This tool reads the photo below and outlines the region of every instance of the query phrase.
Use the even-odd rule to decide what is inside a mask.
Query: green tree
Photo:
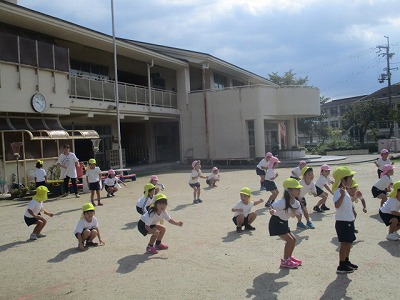
[[[350,133],[356,129],[359,131],[360,143],[364,143],[364,136],[368,130],[373,130],[376,128],[376,124],[381,121],[387,121],[388,119],[389,109],[386,101],[379,100],[373,99],[368,99],[370,100],[359,101],[349,105],[348,109],[341,119],[342,123],[342,129],[349,130]]]
[[[276,72],[274,72],[270,74],[268,74],[269,78],[269,80],[276,84],[284,86],[287,85],[300,85],[302,86],[307,84],[308,82],[308,76],[307,76],[303,78],[300,77],[296,78],[296,72],[295,74],[291,68],[289,71],[285,72],[283,76],[281,76]]]

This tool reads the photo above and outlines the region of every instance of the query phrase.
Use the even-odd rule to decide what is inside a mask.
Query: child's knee
[[[90,235],[93,236],[97,236],[98,232],[96,229],[92,229],[90,232]]]
[[[396,218],[392,218],[390,221],[390,223],[394,226],[398,226],[399,224],[398,219]]]

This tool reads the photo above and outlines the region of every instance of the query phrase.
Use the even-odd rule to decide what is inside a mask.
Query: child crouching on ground
[[[162,192],[165,188],[165,185],[161,183],[158,182],[158,180],[159,180],[157,175],[151,175],[150,177],[150,181],[149,183],[153,184],[155,187],[155,194],[156,194],[161,190]]]
[[[125,186],[127,185],[123,182],[117,177],[116,176],[115,172],[112,168],[108,171],[108,175],[104,182],[104,186],[106,191],[107,191],[107,197],[111,197],[115,196],[115,194],[121,187],[119,183],[121,183]]]
[[[36,225],[33,231],[30,236],[30,240],[38,240],[36,239],[47,236],[41,233],[47,222],[46,219],[41,216],[41,212],[53,218],[53,214],[44,210],[43,207],[43,202],[47,200],[49,190],[44,186],[40,186],[36,188],[36,194],[29,203],[24,214],[24,219],[27,226]]]
[[[325,164],[321,166],[321,170],[320,175],[316,182],[315,183],[317,195],[319,197],[321,197],[321,199],[313,209],[314,211],[319,212],[330,210],[331,209],[326,206],[327,197],[328,199],[328,194],[326,191],[333,195],[333,193],[329,186],[331,182],[330,177],[329,179],[330,169],[329,165]]]
[[[380,206],[382,206],[387,199],[387,193],[391,191],[391,187],[393,184],[391,177],[394,173],[394,166],[390,164],[386,164],[388,165],[383,166],[380,179],[374,184],[371,190],[373,197],[381,200],[380,202]]]
[[[139,214],[142,215],[148,210],[153,201],[153,199],[155,192],[156,187],[153,184],[149,183],[144,186],[144,195],[139,199],[138,200],[136,205],[136,209]]]
[[[292,234],[288,225],[288,221],[290,217],[294,217],[302,214],[301,206],[298,200],[296,200],[299,196],[302,187],[296,179],[292,178],[288,178],[283,182],[284,192],[284,198],[277,201],[272,204],[270,210],[271,217],[269,223],[269,230],[270,236],[278,236],[286,242],[284,249],[284,254],[280,264],[280,268],[296,268],[302,264],[302,261],[294,257],[293,256],[293,252],[296,245],[296,237]]]
[[[213,187],[217,187],[216,184],[220,179],[219,170],[217,167],[213,167],[212,170],[212,171],[208,176],[206,182],[209,186],[210,188]]]
[[[275,171],[281,161],[276,157],[271,157],[269,161],[268,168],[266,172],[264,184],[265,189],[267,192],[271,192],[271,194],[268,200],[265,204],[265,207],[270,207],[270,205],[274,202],[277,197],[279,193],[279,191],[274,180],[280,175]]]
[[[84,247],[96,246],[99,244],[92,241],[97,237],[101,245],[105,245],[104,241],[101,238],[98,222],[95,216],[95,209],[93,203],[87,203],[82,206],[82,213],[81,218],[78,223],[74,232],[75,237],[78,239],[78,249],[85,252],[86,248]]]
[[[389,194],[389,198],[382,206],[379,211],[380,216],[385,225],[389,227],[389,231],[386,237],[389,240],[395,241],[399,240],[400,236],[397,231],[400,230],[400,181],[396,181],[393,186],[393,191]]]
[[[294,168],[291,172],[291,174],[290,178],[293,178],[299,181],[300,181],[301,174],[301,170],[305,167],[307,166],[307,165],[306,161],[302,160],[303,161],[300,161],[298,166]]]
[[[303,178],[299,183],[302,187],[299,194],[299,198],[298,199],[301,205],[304,216],[307,221],[305,225],[301,220],[302,220],[302,215],[297,215],[298,222],[297,224],[297,228],[302,229],[315,229],[315,227],[310,218],[308,213],[307,206],[307,202],[305,198],[305,195],[310,192],[312,193],[315,198],[317,196],[316,189],[315,185],[313,181],[314,176],[313,173],[313,169],[310,167],[306,167],[301,170],[303,171],[302,172]]]
[[[167,245],[161,243],[166,231],[165,227],[161,225],[164,219],[170,223],[174,225],[182,227],[183,223],[180,221],[178,222],[172,219],[166,209],[168,203],[167,198],[164,194],[158,193],[154,198],[154,202],[150,206],[149,210],[142,216],[138,223],[138,229],[140,233],[144,236],[151,234],[150,240],[146,248],[146,252],[150,254],[157,254],[159,250],[164,250],[169,249]]]
[[[354,178],[353,177],[353,182],[351,186],[351,187],[346,189],[350,196],[353,203],[352,205],[354,217],[357,218],[357,212],[356,214],[354,203],[358,203],[358,199],[360,199],[363,206],[363,212],[366,213],[367,213],[366,204],[365,199],[364,199],[362,194],[361,191],[358,190],[358,184]],[[354,229],[354,233],[358,233],[358,229]]]
[[[232,219],[236,226],[236,231],[241,233],[243,225],[245,228],[245,230],[254,230],[257,229],[250,224],[256,219],[257,215],[255,212],[251,212],[252,207],[261,203],[265,200],[261,199],[255,202],[251,201],[251,189],[245,187],[240,190],[240,195],[241,201],[239,201],[231,211],[235,213]]]

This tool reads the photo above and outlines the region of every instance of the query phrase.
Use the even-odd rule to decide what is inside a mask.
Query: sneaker
[[[302,261],[292,256],[290,258],[291,261],[298,264],[298,266],[301,266],[302,265]]]
[[[65,193],[61,196],[63,197],[67,197],[68,195],[68,193]]]
[[[307,228],[311,229],[315,229],[315,228],[314,224],[310,221],[309,220],[306,224]]]
[[[256,228],[250,225],[251,224],[246,224],[248,225],[245,225],[245,230],[249,230],[252,231],[256,229]]]
[[[76,199],[77,198],[80,198],[80,195],[79,194],[75,194]]]
[[[46,237],[46,236],[47,235],[43,234],[40,233],[36,235],[37,238],[41,238]]]
[[[343,265],[345,266],[338,266],[337,268],[337,272],[335,273],[342,274],[349,273],[353,273],[354,271],[355,270],[348,265]]]
[[[317,206],[314,206],[313,210],[316,212],[323,212],[323,210]]]
[[[168,245],[164,244],[161,243],[161,244],[155,246],[156,250],[167,250],[169,248]]]
[[[30,236],[30,240],[37,240],[37,235],[32,233]]]
[[[198,199],[197,199],[193,200],[194,205],[195,204],[198,204],[198,202],[199,204]]]
[[[266,189],[263,185],[261,188],[260,186],[260,191],[262,191],[266,190]]]
[[[111,193],[111,196],[114,197],[116,195],[113,193]]]
[[[86,241],[86,247],[94,247],[98,246],[98,243],[91,241]]]
[[[355,270],[358,270],[358,265],[352,264],[348,259],[346,262],[348,266]]]
[[[99,202],[98,201],[98,206],[103,206],[103,203]]]
[[[395,235],[400,238],[400,234],[398,232],[394,232]]]
[[[147,246],[146,248],[146,252],[150,254],[157,254],[158,252],[155,247],[153,247]]]
[[[197,199],[198,203],[202,203],[203,201],[199,198]]]
[[[386,239],[393,241],[395,241],[399,240],[399,237],[394,233],[389,233],[388,235],[387,233]]]
[[[295,262],[290,259],[281,259],[280,269],[281,268],[288,268],[293,269],[298,267],[299,265],[299,264]]]
[[[302,222],[298,222],[297,224],[297,228],[302,229],[307,229],[308,227]]]
[[[107,193],[107,198],[111,197],[111,194],[109,193]]]
[[[331,209],[329,208],[324,204],[321,206],[321,208],[323,211],[327,211]]]
[[[356,229],[354,229],[354,233],[357,233],[360,232]]]
[[[243,227],[236,227],[236,232],[238,232],[239,233],[243,231],[242,228]]]

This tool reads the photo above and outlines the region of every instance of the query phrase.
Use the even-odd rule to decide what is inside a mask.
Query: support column
[[[294,120],[288,120],[286,124],[286,129],[287,139],[288,149],[290,149],[295,146],[297,146],[297,141],[296,143],[297,138],[296,131],[296,121]]]
[[[255,138],[255,151],[256,157],[264,157],[265,155],[265,136],[264,123],[264,119],[262,118],[257,118],[255,121],[255,126],[254,130]]]

